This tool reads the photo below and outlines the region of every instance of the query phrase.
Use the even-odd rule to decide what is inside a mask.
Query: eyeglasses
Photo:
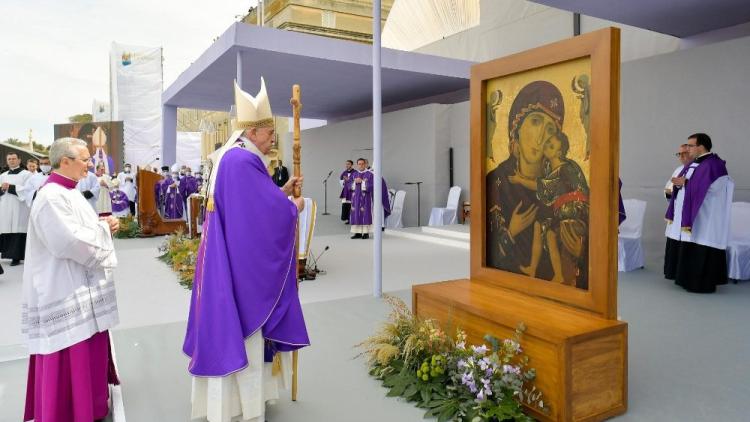
[[[685,146],[688,148],[693,148],[699,146],[696,144],[686,144]]]
[[[66,157],[71,159],[78,160],[79,160],[87,164],[92,162],[92,158],[90,157],[83,159],[76,157],[72,157],[68,156]]]
[[[679,157],[684,155],[688,155],[688,152],[679,152],[674,154],[676,155],[674,156]]]

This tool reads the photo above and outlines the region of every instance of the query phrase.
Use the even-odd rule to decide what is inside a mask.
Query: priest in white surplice
[[[46,181],[51,171],[50,161],[48,157],[43,157],[39,159],[39,170],[28,178],[25,184],[24,193],[24,200],[29,208],[31,207],[38,190]]]
[[[26,181],[32,174],[20,166],[21,161],[17,153],[11,152],[6,155],[6,160],[9,170],[0,175],[0,254],[2,258],[11,260],[11,266],[19,265],[21,260],[24,260],[24,254],[26,243],[26,236],[29,214],[29,210],[24,201],[25,195],[24,189]]]
[[[689,164],[692,160],[687,143],[680,145],[677,153],[675,154],[678,159],[680,163],[673,172],[666,184],[664,192],[667,202],[669,202],[671,198],[674,186],[672,180],[673,179],[679,176],[679,174],[685,166]]]
[[[728,174],[726,163],[715,154],[711,152],[712,144],[710,137],[702,132],[689,136],[687,146],[693,161],[682,169],[677,177],[673,178],[673,194],[666,215],[667,224],[666,231],[667,240],[664,269],[665,278],[673,280],[687,291],[698,293],[713,293],[718,285],[726,284],[728,280],[726,249],[729,237],[730,213],[733,196],[734,182]]]
[[[100,189],[99,177],[93,172],[89,171],[86,176],[78,181],[76,188],[81,193],[91,206],[93,210],[97,211],[97,205]]]
[[[43,187],[38,192],[31,209],[26,260],[23,277],[22,302],[22,329],[30,355],[24,421],[93,421],[105,418],[108,414],[109,384],[117,384],[117,378],[111,356],[108,330],[118,323],[117,304],[112,270],[117,264],[112,237],[119,227],[118,219],[112,216],[99,218],[89,204],[75,188],[77,180],[86,177],[92,161],[85,142],[79,139],[63,138],[55,141],[49,150],[54,170]]]
[[[120,189],[127,196],[131,215],[135,216],[136,209],[135,208],[136,192],[136,188],[134,183],[135,177],[132,172],[130,163],[125,163],[123,171],[118,174],[117,178],[120,183]]]
[[[112,178],[107,174],[103,162],[101,162],[96,165],[96,174],[99,185],[99,190],[95,210],[99,216],[107,216],[112,214],[112,207],[110,193],[112,185]]]

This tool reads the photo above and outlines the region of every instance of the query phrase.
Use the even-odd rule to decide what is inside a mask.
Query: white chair
[[[461,188],[457,186],[450,187],[450,190],[448,196],[447,204],[446,208],[432,208],[428,226],[440,226],[453,224],[457,224],[457,209],[459,202],[461,192]]]
[[[310,251],[310,244],[314,234],[317,211],[317,203],[310,198],[304,198],[305,202],[305,207],[299,215],[299,251],[298,260],[307,259]]]
[[[403,208],[406,192],[402,190],[400,190],[395,193],[395,196],[391,206],[391,213],[386,221],[386,228],[392,229],[403,228],[402,216],[403,214]]]
[[[731,208],[731,230],[727,247],[728,275],[730,279],[737,280],[746,280],[750,279],[750,203],[744,202],[734,202]]]
[[[626,215],[626,220],[619,226],[618,245],[618,271],[626,272],[645,267],[645,257],[641,240],[647,202],[635,199],[628,199],[623,201]]]

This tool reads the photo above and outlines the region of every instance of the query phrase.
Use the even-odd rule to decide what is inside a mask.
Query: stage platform
[[[403,228],[399,229],[387,229],[386,234],[390,236],[420,241],[437,245],[447,246],[466,250],[470,250],[470,226],[466,225],[456,224],[457,225],[437,226],[434,227],[428,226]]]
[[[750,384],[746,383],[750,368],[750,342],[747,335],[747,322],[750,318],[750,282],[723,286],[713,295],[692,295],[664,280],[652,264],[648,269],[619,274],[619,313],[629,324],[629,412],[613,421],[743,421],[750,412]],[[314,240],[313,249],[331,248],[318,262],[328,273],[301,285],[300,293],[312,344],[300,354],[300,401],[291,404],[288,395],[275,406],[269,406],[267,417],[269,422],[422,421],[422,412],[409,404],[385,396],[385,390],[368,376],[364,361],[357,359],[353,346],[367,337],[386,317],[389,309],[381,300],[371,297],[371,241],[349,239],[346,227],[337,227],[332,220],[328,231]],[[114,417],[115,422],[188,421],[191,383],[186,371],[187,359],[180,353],[190,292],[180,287],[167,267],[155,259],[159,239],[117,240],[121,264],[116,273],[121,325],[112,331],[117,363],[120,371],[123,413]],[[468,273],[468,250],[399,237],[386,233],[384,237],[384,288],[409,301],[411,284],[466,277]],[[8,335],[20,331],[20,266],[0,277],[0,333],[5,333],[0,351],[0,397],[0,422],[20,421],[25,393],[27,363],[25,348]],[[651,257],[647,262],[658,263],[658,257]],[[15,291],[15,298],[4,295]]]

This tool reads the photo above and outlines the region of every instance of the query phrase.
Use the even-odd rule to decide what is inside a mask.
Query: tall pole
[[[382,192],[382,135],[381,131],[382,127],[381,70],[381,0],[373,0],[373,45],[372,49],[373,87],[372,97],[373,101],[373,144],[374,178],[373,203],[374,213],[373,217],[374,229],[373,268],[373,297],[382,297],[382,231],[383,215]]]
[[[294,84],[292,88],[292,98],[289,100],[293,110],[293,177],[302,177],[301,168],[301,155],[300,132],[300,114],[302,106],[301,99],[301,90],[300,85]],[[294,350],[292,354],[293,365],[292,382],[292,400],[296,402],[298,391],[298,350]],[[299,269],[298,261],[299,257],[299,220],[298,218],[295,243],[295,257],[294,262],[297,272]],[[301,186],[295,185],[293,188],[293,197],[298,198],[302,195]],[[297,274],[297,286],[299,283],[299,274]]]

